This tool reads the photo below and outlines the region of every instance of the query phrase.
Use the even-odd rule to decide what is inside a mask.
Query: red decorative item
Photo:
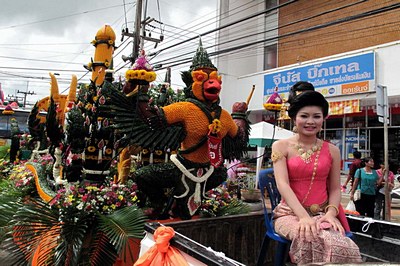
[[[222,148],[222,143],[221,145],[222,139],[212,135],[209,132],[208,137],[208,155],[212,166],[217,167],[223,163]]]
[[[266,103],[264,103],[264,107],[266,110],[273,111],[280,111],[283,104],[283,100],[279,94],[278,93],[278,88],[276,87],[273,94],[267,99]]]

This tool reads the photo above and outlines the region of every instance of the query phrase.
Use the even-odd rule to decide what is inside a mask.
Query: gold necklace
[[[303,199],[301,204],[303,205],[307,199],[309,195],[315,179],[317,167],[318,165],[318,161],[320,153],[321,148],[318,148],[317,151],[316,156],[314,162],[313,170],[311,179],[310,183],[309,188],[304,198]],[[319,206],[318,204],[312,204],[310,207],[311,212],[318,212]]]
[[[304,162],[308,164],[309,163],[311,162],[311,158],[312,154],[321,149],[320,145],[318,143],[318,139],[317,139],[315,144],[309,150],[305,150],[302,145],[298,142],[294,147],[296,148],[299,155]]]

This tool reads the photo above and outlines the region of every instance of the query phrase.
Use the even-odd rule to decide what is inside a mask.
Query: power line
[[[1,66],[0,65],[0,69],[9,69],[26,70],[44,71],[57,72],[85,72],[85,70],[81,70],[69,69],[70,70],[65,69],[41,68],[33,68],[19,67]]]
[[[332,21],[326,23],[320,24],[303,29],[273,37],[256,41],[235,46],[224,49],[214,52],[210,52],[208,56],[214,56],[250,47],[268,41],[277,40],[277,39],[291,36],[323,28],[350,21],[378,14],[400,8],[400,3],[399,3],[369,11],[355,15],[350,16]],[[173,67],[182,64],[191,62],[192,58],[185,58],[180,60],[176,60],[175,64],[164,66],[161,69],[168,67]]]
[[[83,65],[79,63],[70,62],[66,62],[50,60],[35,59],[31,58],[24,58],[16,57],[4,56],[0,56],[0,58],[5,58],[19,60],[35,61],[44,62],[56,63],[69,64],[76,64]]]
[[[105,7],[77,13],[68,15],[60,16],[52,18],[36,21],[25,23],[18,24],[4,27],[1,27],[0,30],[11,29],[19,27],[28,26],[40,23],[52,21],[62,19],[69,18],[69,17],[81,15],[96,12],[103,10],[109,10],[107,9],[123,6],[121,5],[115,5],[113,6]]]
[[[209,34],[215,32],[242,22],[260,15],[265,14],[282,7],[293,3],[299,0],[291,0],[275,7],[269,8],[246,17],[226,24],[222,26],[218,27],[214,29],[201,34],[198,36],[190,38],[184,41],[182,41],[168,47],[161,49],[155,53],[158,54],[169,49],[180,45],[186,43],[184,42],[190,41],[196,39],[200,36],[208,35]]]

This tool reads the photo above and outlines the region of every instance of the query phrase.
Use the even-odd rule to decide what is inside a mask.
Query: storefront
[[[359,112],[348,113],[337,115],[331,115],[327,118],[322,131],[320,137],[334,144],[340,149],[342,158],[342,171],[347,172],[353,158],[352,153],[356,150],[360,151],[363,157],[371,156],[376,163],[375,167],[378,167],[379,162],[384,160],[384,138],[383,123],[379,122],[376,110],[376,105],[372,105],[376,98],[366,100],[361,100]],[[400,96],[394,96],[389,98],[389,102],[390,106],[389,111],[388,142],[388,149],[389,151],[388,158],[391,171],[395,172],[400,165]],[[279,121],[276,113],[264,110],[253,110],[249,112],[249,120],[253,123],[264,121],[283,127],[290,130],[293,126],[291,120]]]
[[[340,148],[343,161],[343,165],[342,169],[346,172],[353,158],[352,152],[356,150],[360,151],[363,157],[371,156],[376,163],[375,167],[378,167],[380,162],[384,161],[384,136],[383,123],[379,122],[376,110],[376,105],[369,105],[370,101],[361,102],[360,112],[340,115],[333,115],[328,118],[324,126],[323,137],[333,143]],[[400,97],[396,96],[389,99],[390,106],[389,111],[388,142],[388,159],[391,171],[395,172],[399,166],[400,150],[400,107],[399,103]]]
[[[397,77],[393,72],[393,67],[398,65],[397,59],[390,55],[395,51],[400,51],[400,43],[392,43],[378,47],[373,47],[361,51],[328,57],[300,64],[282,67],[262,73],[258,73],[240,78],[240,86],[245,88],[253,84],[263,88],[262,97],[264,103],[277,87],[278,92],[282,97],[287,99],[290,88],[296,81],[305,80],[311,82],[317,90],[323,94],[330,104],[330,114],[325,123],[320,137],[333,143],[340,149],[342,160],[342,170],[346,172],[353,158],[352,152],[356,150],[361,151],[363,157],[370,156],[374,158],[378,167],[379,162],[384,160],[384,136],[383,123],[378,121],[378,116],[376,110],[376,89],[378,85],[386,85],[389,104],[388,144],[389,148],[388,157],[391,170],[395,172],[399,166],[400,150],[400,95],[398,87]],[[250,106],[249,118],[252,123],[264,121],[278,125],[291,130],[293,126],[291,120],[279,120],[279,114]],[[260,107],[259,98],[256,98],[251,105]]]

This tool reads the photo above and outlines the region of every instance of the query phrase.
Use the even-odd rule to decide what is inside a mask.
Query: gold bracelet
[[[271,154],[271,159],[273,163],[277,162],[279,160],[284,157],[282,153],[278,151],[273,151]]]
[[[337,207],[334,205],[330,204],[326,206],[324,210],[325,214],[327,212],[328,208],[332,207],[333,208],[335,209],[336,213],[335,217],[336,216],[339,214],[339,210],[338,207]]]

